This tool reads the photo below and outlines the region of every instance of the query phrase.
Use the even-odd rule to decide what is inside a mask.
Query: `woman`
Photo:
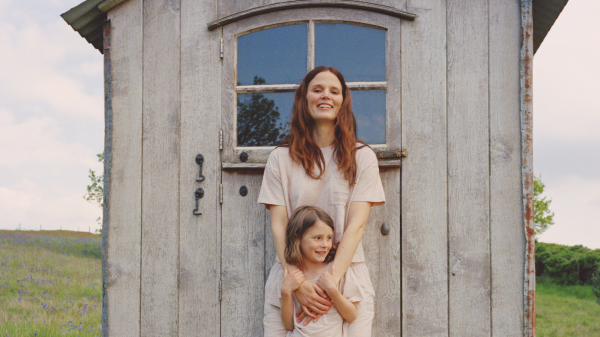
[[[270,212],[277,257],[265,286],[264,327],[266,336],[285,336],[287,332],[280,318],[281,288],[285,267],[292,273],[298,269],[286,263],[284,257],[286,228],[289,217],[297,207],[307,205],[323,208],[335,221],[334,241],[338,248],[333,264],[336,284],[346,273],[346,279],[355,278],[365,299],[358,306],[358,315],[353,323],[344,323],[344,329],[349,337],[370,336],[372,319],[374,314],[373,303],[374,292],[365,262],[361,240],[371,207],[384,204],[385,200],[376,157],[372,150],[363,143],[357,143],[355,132],[355,121],[351,108],[350,92],[341,73],[334,68],[321,66],[314,69],[305,76],[295,94],[290,136],[283,140],[281,145],[272,152],[267,162],[258,202],[264,204]],[[315,320],[328,311],[332,304],[323,290],[313,283],[305,280],[293,293],[305,312],[297,313],[299,321],[308,315],[305,324],[309,324],[310,317]]]

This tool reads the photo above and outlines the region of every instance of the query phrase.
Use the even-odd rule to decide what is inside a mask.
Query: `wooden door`
[[[353,110],[357,118],[358,136],[368,142],[376,153],[401,149],[400,72],[400,19],[346,10],[311,9],[279,12],[256,17],[233,23],[223,28],[224,50],[222,81],[222,146],[221,309],[221,336],[260,336],[263,332],[262,321],[265,283],[276,256],[268,211],[257,202],[265,164],[269,154],[285,134],[293,99],[293,93],[305,73],[320,63],[334,66],[344,73],[353,96]],[[400,222],[400,158],[380,160],[380,173],[386,196],[386,205],[372,208],[363,241],[367,264],[376,294],[373,336],[400,336],[401,327]],[[333,41],[329,37],[341,34],[352,34],[354,42],[345,41],[332,49],[359,50],[361,44],[370,43],[369,62],[380,57],[383,62],[368,77],[359,62],[367,62],[367,58],[359,58],[344,63],[322,57],[319,52],[323,41]],[[272,128],[263,128],[269,122]]]

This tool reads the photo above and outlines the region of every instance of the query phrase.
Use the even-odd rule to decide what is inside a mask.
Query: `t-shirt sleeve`
[[[264,204],[268,210],[270,205],[280,205],[285,206],[285,201],[280,169],[278,163],[276,151],[273,151],[269,157],[265,169],[258,199],[258,203]]]
[[[343,276],[339,286],[342,296],[351,302],[355,303],[363,301],[367,298],[361,286],[361,281],[364,282],[364,280],[361,280],[355,273],[353,269],[349,268],[344,276]]]
[[[371,202],[373,207],[385,204],[385,195],[379,173],[379,168],[377,158],[374,152],[368,148],[363,148],[357,152],[357,181],[354,190],[353,196],[351,201],[360,201]]]

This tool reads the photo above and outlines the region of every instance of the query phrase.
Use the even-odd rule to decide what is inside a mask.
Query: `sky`
[[[0,0],[0,229],[46,230],[59,229],[94,231],[101,227],[95,220],[102,214],[99,206],[84,201],[85,187],[89,184],[88,169],[102,172],[102,165],[97,162],[96,154],[103,151],[104,126],[103,103],[103,56],[76,33],[59,16],[82,0]],[[539,237],[540,241],[572,245],[579,244],[595,249],[600,248],[600,101],[596,98],[600,92],[600,23],[595,14],[600,12],[600,0],[570,0],[534,57],[534,170],[546,185],[545,195],[552,200],[551,209],[555,214],[555,225]]]

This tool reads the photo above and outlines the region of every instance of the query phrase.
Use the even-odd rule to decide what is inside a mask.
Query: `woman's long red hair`
[[[308,176],[318,180],[323,174],[325,167],[325,161],[321,151],[312,138],[315,123],[308,110],[307,94],[309,84],[317,74],[326,71],[333,73],[339,80],[342,86],[343,101],[335,121],[335,139],[333,144],[335,161],[339,170],[352,187],[356,182],[357,167],[355,154],[357,149],[356,128],[356,122],[351,107],[351,95],[343,76],[338,70],[332,67],[320,66],[315,68],[306,75],[296,91],[292,111],[292,119],[290,135],[282,140],[280,146],[289,147],[289,152],[294,163],[303,166]]]

